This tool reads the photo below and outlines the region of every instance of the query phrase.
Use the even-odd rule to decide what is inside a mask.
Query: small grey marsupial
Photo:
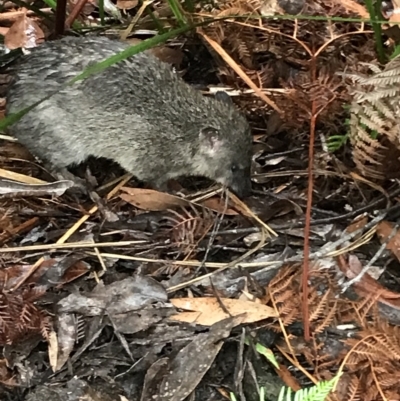
[[[234,106],[228,95],[222,91],[216,98],[206,97],[183,81],[169,66],[147,52],[133,56],[64,89],[39,105],[10,127],[10,133],[55,172],[64,177],[68,166],[82,163],[90,156],[107,158],[116,162],[139,179],[158,188],[164,188],[167,180],[181,176],[205,176],[229,187],[240,196],[248,196],[251,191],[250,175],[252,138],[249,126],[245,118]],[[66,37],[60,40],[47,42],[34,49],[22,58],[15,68],[13,81],[9,88],[6,109],[7,114],[15,113],[47,96],[88,67],[126,49],[130,45],[102,37]]]

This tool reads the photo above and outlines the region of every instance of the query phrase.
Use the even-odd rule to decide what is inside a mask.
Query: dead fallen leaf
[[[232,328],[242,323],[241,316],[226,319],[212,326],[208,332],[198,334],[193,341],[180,350],[172,359],[167,357],[157,360],[149,369],[146,374],[144,387],[140,401],[156,400],[163,401],[180,401],[187,400],[189,396],[197,386],[214,361],[222,346],[225,339],[229,337]]]
[[[238,212],[232,208],[230,208],[229,205],[226,209],[225,205],[225,201],[220,197],[212,197],[201,202],[201,205],[214,211],[221,213],[225,212],[225,215],[238,215]]]
[[[17,196],[15,195],[26,197],[30,196],[37,197],[41,196],[50,195],[60,196],[64,194],[66,190],[74,186],[73,181],[67,180],[59,181],[51,183],[41,184],[29,184],[23,183],[2,179],[0,179],[0,195],[10,195]]]
[[[346,228],[346,232],[348,233],[352,233],[364,227],[368,222],[368,217],[366,214],[355,220]],[[361,233],[358,235],[361,236]]]
[[[202,324],[200,325],[210,326],[230,316],[222,308],[217,298],[203,297],[205,298],[179,298],[171,299],[170,302],[177,308],[183,309],[190,312],[184,312],[173,316],[171,319],[184,322]],[[272,317],[277,317],[276,311],[273,308],[253,302],[234,299],[222,298],[221,301],[231,316],[237,316],[246,313],[242,323],[252,323]]]
[[[400,259],[400,234],[398,230],[388,242],[388,239],[391,234],[394,227],[393,224],[387,221],[382,221],[377,225],[376,232],[382,244],[383,243],[387,242],[386,249],[390,250],[394,254],[399,261]]]
[[[140,209],[152,211],[161,211],[178,207],[184,207],[189,205],[189,202],[177,196],[149,189],[134,188],[126,187],[122,187],[121,190],[126,192],[125,194],[121,194],[120,198],[136,207]]]
[[[138,4],[138,0],[117,0],[117,2],[116,4],[117,8],[124,10],[129,10],[136,7]]]
[[[4,38],[4,43],[6,47],[10,50],[21,48],[25,48],[29,49],[37,46],[44,41],[44,34],[42,30],[37,23],[26,15],[22,15],[16,20],[7,32]]]
[[[398,309],[400,308],[400,294],[389,290],[384,287],[369,274],[366,272],[357,283],[356,281],[353,286],[357,293],[363,296],[368,297],[372,295],[380,302],[394,307]],[[349,255],[348,260],[342,255],[337,257],[339,269],[350,279],[354,278],[361,272],[363,267],[360,261],[356,255]]]

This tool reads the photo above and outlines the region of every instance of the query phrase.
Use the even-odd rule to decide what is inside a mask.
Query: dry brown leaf
[[[10,50],[21,48],[32,48],[37,46],[44,41],[44,34],[42,30],[36,22],[32,19],[25,15],[22,15],[15,21],[8,31],[4,38],[4,43],[6,47]]]
[[[392,0],[393,8],[393,12],[389,19],[389,22],[392,23],[396,23],[400,22],[400,0]]]
[[[224,311],[218,299],[207,297],[202,298],[175,298],[170,300],[173,305],[178,308],[188,311],[169,317],[173,320],[190,323],[195,323],[207,326],[210,326],[220,321],[229,317],[229,314]],[[253,302],[234,299],[222,298],[220,300],[231,316],[236,316],[246,313],[242,323],[252,323],[272,317],[277,317],[277,313],[273,308]]]
[[[177,207],[184,207],[189,205],[189,202],[177,196],[149,189],[134,188],[126,187],[122,187],[121,190],[127,193],[121,194],[120,198],[136,207],[140,209],[154,211],[161,211]]]
[[[382,243],[387,242],[389,237],[391,234],[394,227],[393,224],[387,221],[382,221],[377,225],[376,232],[381,242]],[[400,235],[398,230],[387,244],[386,249],[390,250],[394,254],[399,261],[400,259]]]
[[[230,208],[229,205],[226,209],[225,205],[225,201],[219,197],[212,197],[201,202],[202,207],[203,206],[219,213],[223,213],[226,215],[238,215],[238,212],[232,208]]]
[[[138,0],[117,0],[116,6],[120,9],[125,10],[129,10],[136,7],[138,4]]]
[[[352,233],[364,227],[368,222],[368,216],[366,215],[362,216],[360,217],[362,218],[358,218],[351,223],[346,229],[347,234],[348,233]],[[361,236],[361,233],[358,235]]]
[[[366,272],[358,282],[354,283],[354,287],[357,292],[364,296],[369,296],[372,294],[381,302],[385,304],[390,305],[396,308],[400,308],[400,294],[396,293],[385,288],[377,281]],[[352,279],[356,277],[361,272],[363,267],[360,261],[356,255],[349,255],[347,262],[342,254],[338,258],[338,265],[347,278]]]

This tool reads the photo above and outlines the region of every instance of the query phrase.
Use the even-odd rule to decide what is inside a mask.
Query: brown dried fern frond
[[[182,208],[179,212],[174,210],[169,210],[169,214],[166,218],[167,224],[166,228],[173,244],[178,248],[179,252],[187,256],[191,254],[197,247],[198,243],[210,230],[214,223],[214,215],[209,210],[204,208],[199,211],[191,204],[191,209],[186,208]]]
[[[373,322],[368,328],[358,333],[358,338],[350,338],[345,341],[347,345],[351,347],[351,353],[347,359],[346,367],[348,371],[353,377],[357,377],[365,393],[363,399],[368,400],[375,400],[379,393],[385,395],[387,399],[391,399],[391,395],[400,393],[400,331],[398,327],[392,326],[385,322],[379,320]]]
[[[358,377],[354,375],[347,375],[346,379],[348,379],[348,385],[346,386],[342,386],[341,390],[339,390],[342,396],[340,399],[352,401],[362,401],[364,400],[363,395],[364,393],[363,388]]]
[[[285,326],[289,325],[299,320],[301,313],[299,298],[295,296],[296,290],[294,287],[298,280],[299,275],[298,270],[292,267],[287,267],[281,269],[268,285],[268,291],[272,300],[278,311],[280,318]],[[281,327],[277,324],[273,324],[270,328],[277,332],[281,332]]]
[[[353,82],[354,86],[352,90],[353,100],[350,111],[351,115],[350,122],[350,141],[353,147],[353,159],[360,173],[370,178],[385,179],[385,166],[388,162],[388,148],[394,148],[400,152],[400,121],[399,117],[400,107],[400,58],[398,57],[388,63],[382,71],[377,65],[371,64],[366,65],[374,75],[367,75],[355,74],[347,75]]]
[[[11,293],[4,291],[0,292],[0,345],[12,344],[28,335],[41,334],[43,338],[47,339],[51,329],[51,324],[48,316],[30,301],[37,298],[38,292],[33,295],[29,289],[22,290]]]
[[[381,364],[392,363],[399,364],[400,360],[400,328],[390,325],[385,322],[378,321],[371,324],[371,326],[359,332],[358,338],[351,338],[346,340],[347,344],[352,347],[352,354],[348,357],[349,365],[354,365],[366,363],[372,360],[375,367]]]
[[[242,37],[230,35],[226,42],[231,52],[238,55],[239,60],[243,62],[244,66],[247,68],[253,69],[254,67],[253,57],[251,48],[249,45],[249,41]]]

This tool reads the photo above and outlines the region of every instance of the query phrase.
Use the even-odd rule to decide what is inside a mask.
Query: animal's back
[[[134,156],[136,149],[142,149],[147,155],[160,144],[171,138],[163,137],[169,133],[168,126],[169,122],[161,110],[174,94],[179,95],[181,83],[169,67],[148,53],[140,53],[131,57],[64,89],[39,105],[11,127],[10,133],[16,137],[35,154],[59,167],[82,162],[90,155],[106,157],[113,159],[127,147]],[[16,79],[9,91],[6,110],[7,114],[14,113],[59,90],[62,85],[76,76],[89,66],[104,60],[130,46],[120,42],[101,37],[91,38],[79,38],[67,37],[58,41],[48,42],[33,50],[31,54],[23,58],[17,67]],[[155,132],[154,126],[161,117],[165,132]],[[185,98],[191,98],[186,94],[182,99],[183,104]]]

